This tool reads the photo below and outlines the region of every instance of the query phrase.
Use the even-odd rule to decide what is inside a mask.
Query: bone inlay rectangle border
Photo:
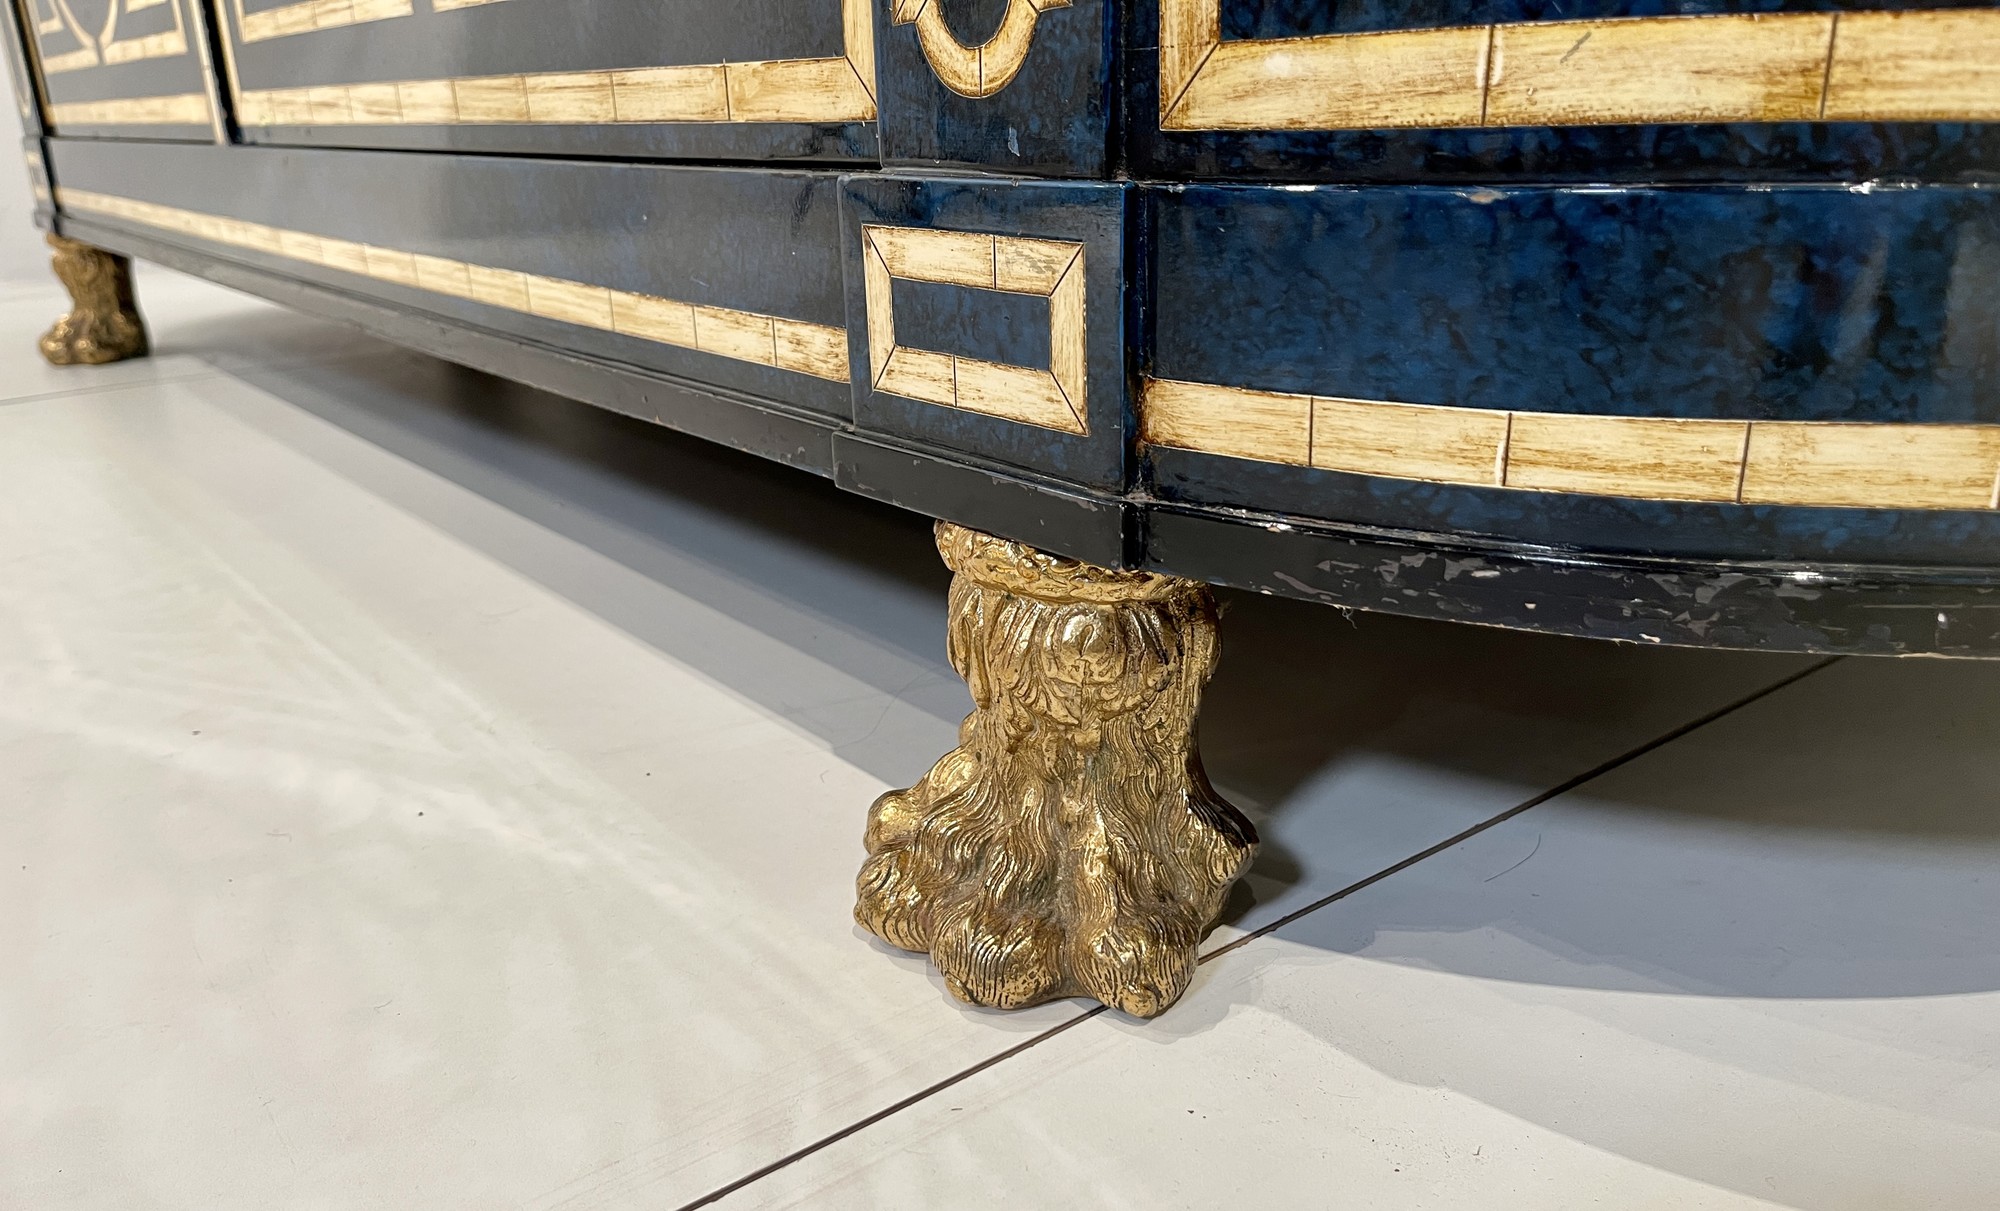
[[[56,194],[61,209],[97,214],[545,318],[842,382],[848,379],[847,338],[844,328],[728,308],[714,307],[312,234],[100,193],[58,187]]]
[[[870,0],[841,0],[844,49],[840,57],[751,61],[318,85],[235,91],[238,121],[247,126],[344,126],[673,123],[833,123],[873,121],[876,116],[874,38]],[[353,0],[358,4],[388,0]]]
[[[864,225],[862,253],[871,386],[876,391],[1079,435],[1089,435],[1085,402],[1086,350],[1084,247],[1079,243],[936,229]],[[897,278],[1049,298],[1051,364],[1048,370],[995,362],[903,346],[897,340],[893,311],[892,280]]]
[[[1140,406],[1141,436],[1147,443],[1239,458],[1382,477],[1511,489],[1682,501],[1907,509],[1992,509],[2000,506],[2000,425],[1694,419],[1494,410],[1309,396],[1171,380],[1147,380]]]
[[[2000,121],[2000,9],[1676,15],[1500,24],[1223,42],[1220,34],[1220,0],[1161,0],[1160,125],[1165,130],[1312,130],[1749,122]]]

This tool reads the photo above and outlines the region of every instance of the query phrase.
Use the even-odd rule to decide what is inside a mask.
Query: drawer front
[[[1358,0],[1334,4],[1274,4],[1256,0],[1142,0],[1130,7],[1128,95],[1134,176],[1171,179],[1318,179],[1346,181],[1629,181],[1918,178],[1990,181],[2000,162],[2000,9],[1990,0]]]
[[[686,158],[871,160],[876,156],[875,35],[871,0],[657,0],[653,3],[577,4],[546,0],[222,0],[221,28],[234,110],[247,143]]]
[[[1152,491],[1163,499],[1255,509],[1360,525],[1549,547],[1687,557],[1992,566],[2000,555],[2000,214],[1987,190],[1959,187],[1866,191],[1808,188],[1624,190],[1192,186],[1148,190],[1152,330],[1140,416]]]
[[[836,176],[818,172],[671,167],[325,150],[178,147],[51,140],[56,193],[65,213],[113,223],[282,273],[373,296],[528,340],[843,419],[850,410]]]
[[[44,102],[43,118],[49,133],[70,137],[122,137],[209,142],[220,140],[222,128],[217,112],[214,77],[208,66],[205,14],[199,0],[20,0],[35,81]]]

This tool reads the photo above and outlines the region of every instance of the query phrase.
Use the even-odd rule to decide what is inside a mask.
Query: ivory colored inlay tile
[[[1515,412],[1509,433],[1505,483],[1510,487],[1661,499],[1732,501],[1736,498],[1747,426],[1743,422],[1531,412]]]
[[[1168,380],[1148,381],[1140,410],[1143,439],[1149,443],[1203,451],[1228,456],[1299,465],[1309,464],[1313,399],[1308,396]]]
[[[1833,14],[1783,13],[1499,25],[1495,29],[1485,125],[1562,126],[1618,123],[1738,121],[1809,121],[1817,119],[1834,25]]]
[[[1497,411],[1323,398],[1313,400],[1312,466],[1361,474],[1468,483],[1498,483],[1508,438],[1509,414]]]
[[[1981,8],[1944,11],[1842,13],[1827,81],[1825,120],[1910,121],[2000,120],[2000,9]]]
[[[1849,425],[1834,423],[1757,422],[1752,428],[1742,495],[1743,501],[1882,507],[1992,509],[2000,475],[2000,426],[1928,425]]]

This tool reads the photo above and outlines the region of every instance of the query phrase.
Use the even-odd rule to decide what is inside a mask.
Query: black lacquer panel
[[[204,13],[194,0],[22,0],[35,76],[44,104],[43,116],[50,133],[71,137],[214,141],[218,128],[212,94],[214,80],[206,61]]]
[[[405,0],[357,0],[357,20],[317,27],[286,16],[310,4],[223,0],[223,25],[235,107],[246,141],[261,143],[679,159],[872,161],[876,158],[874,38],[867,0],[750,0],[726,6],[678,0],[647,4],[582,5],[531,0],[446,5]]]
[[[896,167],[963,167],[998,173],[1061,177],[1106,177],[1116,164],[1114,113],[1117,101],[1115,0],[1080,0],[1018,18],[1031,31],[1023,39],[1008,36],[1009,12],[1036,12],[1031,0],[929,0],[936,16],[955,45],[927,53],[917,22],[900,20],[917,2],[886,0],[877,7],[882,105],[881,125],[883,162]],[[986,41],[988,57],[970,75],[954,72],[954,57]]]
[[[752,330],[759,315],[825,330],[837,355],[846,317],[839,250],[838,181],[832,174],[305,150],[98,145],[55,140],[54,169],[66,203],[79,191],[457,262],[713,310],[721,352],[711,352],[477,301],[250,247],[219,245],[193,230],[165,234],[230,257],[611,361],[623,362],[844,418],[850,403],[843,368],[836,379],[771,365],[771,329]],[[132,221],[77,206],[98,221]],[[598,296],[589,292],[573,306],[595,307]]]

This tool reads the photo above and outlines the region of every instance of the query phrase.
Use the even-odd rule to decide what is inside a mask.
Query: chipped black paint
[[[1579,553],[1467,547],[1447,537],[1307,525],[1268,516],[1155,508],[1147,516],[1146,567],[1241,588],[1393,614],[1646,644],[1843,654],[1973,656],[2000,655],[2000,573],[1959,569],[1856,567],[1613,559]]]

